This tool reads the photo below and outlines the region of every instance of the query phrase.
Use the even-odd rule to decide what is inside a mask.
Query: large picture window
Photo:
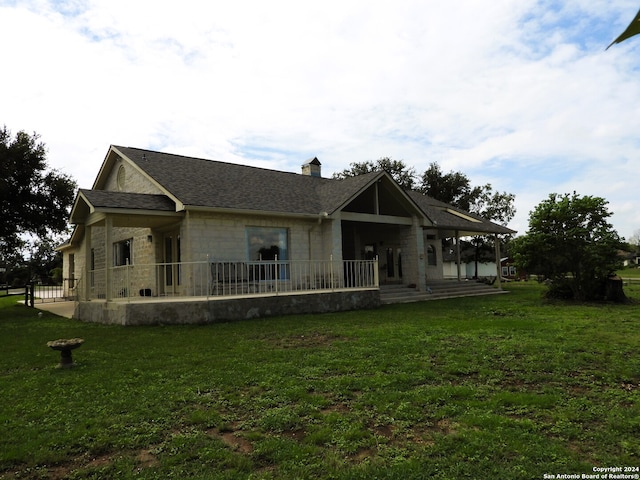
[[[256,227],[247,227],[246,232],[248,257],[249,261],[259,261],[269,262],[277,259],[280,262],[285,262],[289,259],[288,246],[288,229],[284,228]],[[255,265],[252,271],[252,275],[262,281],[283,280],[289,278],[289,271],[288,264],[282,264],[278,265],[270,264],[264,265]]]
[[[258,227],[247,227],[246,231],[247,241],[248,259],[251,261],[260,261],[275,260],[277,255],[278,260],[284,261],[289,259],[288,252],[288,229],[284,228]]]

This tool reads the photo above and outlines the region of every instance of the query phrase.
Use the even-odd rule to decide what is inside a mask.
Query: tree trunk
[[[623,280],[618,276],[612,276],[607,279],[606,285],[605,296],[606,300],[618,303],[624,303],[628,300],[623,290]]]

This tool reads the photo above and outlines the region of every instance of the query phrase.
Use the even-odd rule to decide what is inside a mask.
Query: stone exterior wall
[[[127,161],[121,159],[116,164],[110,173],[106,180],[104,190],[111,191],[118,191],[134,193],[157,194],[164,193],[147,177],[140,173],[134,165]],[[121,181],[118,180],[119,176]]]
[[[190,212],[187,219],[183,224],[181,230],[184,239],[183,246],[184,251],[189,253],[190,261],[202,261],[208,258],[224,261],[241,261],[254,260],[247,258],[247,248],[246,231],[247,227],[261,227],[284,228],[288,229],[289,260],[328,260],[323,232],[327,226],[318,224],[317,220],[295,219],[291,218],[225,214],[208,214],[204,212]]]
[[[436,230],[431,230],[425,229],[423,232],[423,244],[424,246],[423,261],[425,268],[427,283],[431,280],[443,279],[443,267],[442,246],[442,242],[438,235]],[[432,246],[435,252],[436,258],[436,265],[428,265],[428,246]]]
[[[412,225],[408,227],[402,227],[400,236],[403,262],[403,277],[404,283],[416,285],[417,289],[421,291],[426,291],[426,276],[424,252],[424,240],[422,228],[418,224],[418,219],[414,216]]]
[[[268,297],[263,297],[205,300],[177,300],[169,302],[81,302],[77,304],[74,317],[89,322],[122,325],[202,324],[218,323],[292,314],[315,314],[351,310],[376,308],[380,306],[380,296],[377,290],[341,291],[300,295],[283,295]]]

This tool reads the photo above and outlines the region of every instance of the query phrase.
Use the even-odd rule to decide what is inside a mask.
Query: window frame
[[[124,266],[133,264],[133,238],[129,238],[113,243],[113,253],[112,266],[115,267]]]
[[[273,259],[261,257],[260,250],[274,247],[278,247],[277,257],[278,261],[289,261],[289,253],[290,235],[289,228],[285,227],[272,227],[250,226],[245,226],[245,243],[247,259],[249,262],[260,261],[268,261]],[[277,243],[270,242],[263,242],[263,247],[256,250],[256,243],[251,242],[253,238],[260,237],[262,231],[262,239],[267,238],[277,235]],[[284,249],[281,244],[284,238]],[[266,243],[272,243],[267,248]]]

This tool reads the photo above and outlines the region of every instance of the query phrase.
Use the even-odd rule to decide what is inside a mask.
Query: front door
[[[383,271],[384,278],[381,279],[383,283],[397,283],[402,281],[403,272],[402,271],[402,252],[400,248],[396,246],[386,247],[385,256],[385,265]]]
[[[179,233],[164,234],[164,240],[163,251],[164,257],[162,266],[164,283],[164,295],[179,294],[181,285],[181,266],[180,237]]]
[[[386,257],[387,272],[386,273],[387,279],[393,279],[395,276],[395,264],[394,253],[395,253],[393,248],[387,248]]]

